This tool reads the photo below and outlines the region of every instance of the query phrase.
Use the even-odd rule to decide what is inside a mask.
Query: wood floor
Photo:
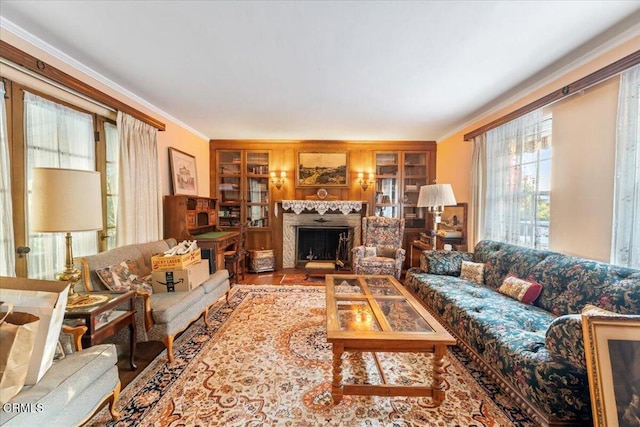
[[[130,370],[127,356],[120,356],[118,364],[119,374],[123,389],[128,384],[150,364],[165,348],[161,342],[151,341],[138,343],[135,356],[135,360],[137,367],[135,371]],[[299,269],[284,269],[276,272],[252,273],[246,273],[244,279],[239,280],[238,284],[275,285],[279,285],[282,279],[285,274],[303,274],[305,270]]]

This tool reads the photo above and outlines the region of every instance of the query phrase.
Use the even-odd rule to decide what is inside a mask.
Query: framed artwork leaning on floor
[[[594,306],[587,305],[582,312],[582,324],[594,424],[598,427],[623,427],[640,426],[640,315],[623,315],[603,310]]]

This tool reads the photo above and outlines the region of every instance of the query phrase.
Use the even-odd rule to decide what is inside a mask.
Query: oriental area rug
[[[209,311],[211,327],[205,326],[201,318],[176,340],[174,349],[176,362],[170,366],[164,351],[133,381],[120,394],[118,409],[122,414],[118,423],[112,424],[106,408],[97,414],[87,425],[150,426],[528,426],[534,425],[496,385],[456,347],[451,348],[446,357],[444,379],[446,399],[439,407],[434,407],[430,398],[396,397],[345,396],[339,405],[333,405],[331,398],[332,358],[331,345],[326,342],[325,296],[324,286],[234,286],[229,306],[222,300]],[[382,366],[389,382],[399,384],[430,384],[431,355],[379,353]],[[380,379],[371,354],[346,353],[343,363],[343,378],[350,383],[377,383]]]

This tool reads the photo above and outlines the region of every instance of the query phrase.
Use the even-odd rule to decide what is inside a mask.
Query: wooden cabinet
[[[250,229],[270,228],[269,193],[269,161],[270,153],[266,151],[238,150],[217,150],[217,191],[219,203],[219,227],[224,228],[237,228],[245,221]]]
[[[270,150],[232,149],[216,149],[215,154],[215,176],[213,194],[218,194],[218,226],[223,230],[232,230],[239,229],[241,223],[246,223],[248,228],[246,247],[250,249],[271,247],[271,239],[270,176]]]
[[[193,239],[193,235],[201,234],[217,230],[218,211],[217,210],[217,199],[213,198],[180,195],[164,196],[164,238],[175,238],[179,241]]]
[[[374,214],[378,216],[385,216],[405,219],[405,228],[404,247],[409,255],[411,242],[418,239],[420,234],[428,227],[428,215],[426,215],[425,208],[417,208],[417,202],[421,186],[433,183],[435,179],[435,151],[385,151],[375,153],[376,191],[374,205]],[[408,255],[404,266],[411,266]]]

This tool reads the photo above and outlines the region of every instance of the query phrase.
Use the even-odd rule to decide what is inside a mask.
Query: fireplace
[[[356,212],[345,215],[340,212],[328,212],[323,215],[316,213],[306,212],[299,214],[284,211],[282,215],[282,230],[283,236],[282,251],[283,268],[298,268],[309,260],[305,257],[309,254],[309,247],[303,248],[298,242],[300,229],[310,229],[323,235],[335,233],[339,237],[340,232],[348,234],[348,246],[346,251],[350,260],[352,248],[361,244],[361,214]],[[325,245],[333,251],[327,259],[336,260],[335,251],[339,245],[336,239],[335,244],[330,242]],[[319,250],[312,248],[313,253]],[[300,247],[300,256],[297,252]],[[318,260],[323,258],[314,258]]]
[[[328,260],[335,261],[339,254],[341,260],[348,264],[350,263],[350,247],[348,243],[353,239],[353,228],[347,227],[319,227],[297,226],[296,249],[296,265],[301,266],[308,261],[315,260],[315,261]],[[338,254],[338,245],[344,245],[347,249],[347,253],[342,253]],[[346,239],[346,245],[342,242]]]

